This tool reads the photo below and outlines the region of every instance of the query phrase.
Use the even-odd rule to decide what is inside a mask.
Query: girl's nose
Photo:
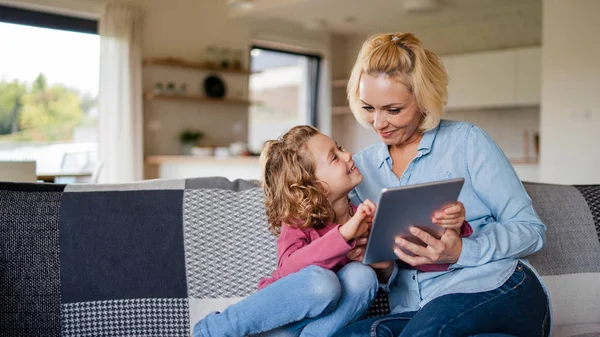
[[[346,161],[350,161],[352,157],[352,154],[349,152],[343,152],[342,154],[342,158]]]

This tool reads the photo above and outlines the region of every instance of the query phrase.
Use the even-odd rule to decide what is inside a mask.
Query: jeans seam
[[[546,335],[546,327],[549,322],[549,304],[547,303],[546,307],[546,311],[543,322],[542,323],[541,332],[540,336],[545,337]]]
[[[383,318],[376,321],[372,324],[370,332],[370,336],[373,337],[377,337],[377,329],[379,324],[384,322],[398,319],[406,319],[408,318],[396,317],[386,317],[388,318]]]
[[[518,284],[514,286],[510,289],[503,291],[497,295],[485,301],[480,303],[473,307],[466,310],[455,317],[441,327],[438,333],[438,336],[442,336],[442,333],[445,328],[454,321],[458,319],[463,315],[497,298],[515,290],[519,287],[526,281],[527,277],[527,275],[523,269],[522,268],[523,274],[523,278]]]

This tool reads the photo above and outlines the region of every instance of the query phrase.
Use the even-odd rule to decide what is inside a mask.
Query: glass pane
[[[309,72],[309,58],[305,56],[278,51],[253,48],[251,52],[251,74],[249,87],[251,100],[261,103],[251,105],[249,119],[249,149],[253,152],[258,153],[263,143],[267,140],[276,138],[284,133],[290,128],[298,124],[308,124],[311,106],[310,97],[310,90],[318,83],[311,83]]]
[[[2,48],[0,55],[0,127],[0,160],[16,161],[23,160],[35,160],[37,164],[37,176],[61,177],[66,175],[77,176],[90,176],[96,164],[99,66],[100,37],[95,34],[80,33],[21,25],[0,22],[0,41]]]

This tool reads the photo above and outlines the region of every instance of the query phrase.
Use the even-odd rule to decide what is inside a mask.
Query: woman
[[[391,315],[359,321],[338,332],[336,336],[468,336],[496,333],[519,336],[548,336],[550,319],[548,298],[538,275],[522,258],[539,250],[544,246],[546,228],[533,209],[531,201],[510,163],[496,144],[483,130],[471,124],[440,120],[447,100],[448,77],[440,58],[424,48],[412,33],[371,36],[362,46],[348,85],[348,97],[352,111],[358,121],[376,131],[382,141],[365,149],[354,156],[355,164],[366,178],[350,194],[353,203],[358,204],[367,199],[377,201],[381,188],[407,185],[461,177],[466,179],[459,199],[465,205],[466,217],[475,232],[468,238],[460,238],[456,232],[447,230],[439,240],[415,227],[413,233],[425,243],[426,247],[414,244],[397,237],[395,251],[399,260],[374,264],[380,282],[389,295]],[[440,264],[439,272],[422,273],[411,267],[422,264]],[[365,238],[361,245],[349,253],[350,258],[359,261],[363,258]],[[401,248],[413,252],[413,256],[404,253]]]

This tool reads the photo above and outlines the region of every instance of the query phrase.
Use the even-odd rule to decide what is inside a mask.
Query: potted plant
[[[182,146],[182,151],[184,155],[190,155],[193,147],[197,145],[200,140],[203,136],[203,132],[195,130],[188,130],[190,129],[180,132],[179,139]]]

